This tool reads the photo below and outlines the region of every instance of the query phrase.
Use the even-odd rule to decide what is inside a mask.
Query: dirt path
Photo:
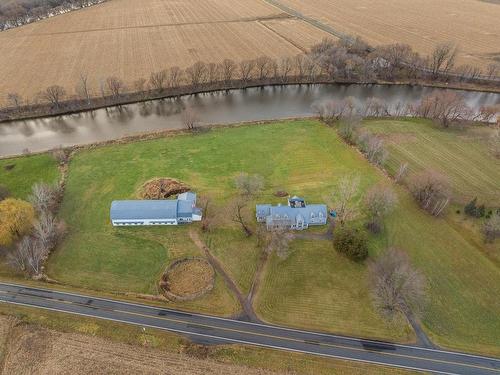
[[[264,271],[268,262],[269,256],[266,252],[262,252],[252,283],[247,299],[248,303],[253,307],[253,302],[262,282]]]
[[[210,250],[204,243],[201,239],[199,235],[195,230],[191,229],[189,232],[190,237],[195,245],[202,251],[203,251],[207,259],[214,268],[223,278],[228,288],[231,290],[238,300],[243,310],[243,314],[239,319],[248,320],[254,322],[260,322],[260,321],[255,313],[251,304],[228,273],[227,273],[222,264],[210,251]]]

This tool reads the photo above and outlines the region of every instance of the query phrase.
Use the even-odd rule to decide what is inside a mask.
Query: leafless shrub
[[[396,183],[399,183],[403,181],[406,176],[408,172],[408,163],[406,162],[401,162],[399,166],[394,177]]]
[[[358,147],[370,162],[376,165],[382,166],[385,162],[388,156],[388,152],[385,147],[383,139],[378,136],[371,133],[367,131],[362,131],[358,133],[357,141]]]
[[[347,143],[351,144],[355,144],[356,140],[356,135],[361,123],[362,117],[356,114],[349,115],[343,115],[340,121],[338,130],[339,134]]]
[[[488,142],[489,144],[489,149],[491,153],[495,158],[499,158],[500,160],[500,127],[496,127],[493,131],[489,138]]]
[[[338,221],[342,224],[352,219],[355,215],[357,211],[357,205],[355,199],[359,192],[359,186],[360,180],[359,176],[343,176],[340,180],[335,189],[333,196],[334,206],[336,210]]]
[[[207,79],[208,83],[214,83],[219,82],[221,75],[221,69],[219,65],[214,63],[209,63],[207,66]]]
[[[133,82],[133,87],[135,91],[135,92],[144,94],[147,89],[147,83],[146,79],[142,78],[139,78]],[[144,98],[144,95],[143,96]]]
[[[290,74],[293,68],[293,60],[289,57],[285,57],[280,60],[279,65],[279,73],[280,79],[282,83],[286,83],[288,81],[288,77]]]
[[[413,176],[409,183],[409,187],[412,194],[419,205],[422,208],[434,216],[438,216],[442,213],[449,203],[451,198],[450,188],[448,180],[446,177],[439,173],[434,171],[423,171]]]
[[[466,120],[471,117],[471,111],[465,102],[463,95],[450,91],[441,92],[435,91],[434,92],[422,98],[420,103],[416,110],[417,114],[422,117],[431,119],[437,122],[446,128],[453,124]]]
[[[400,313],[407,315],[411,313],[417,315],[422,312],[426,299],[427,282],[422,273],[412,267],[408,255],[400,249],[391,248],[374,261],[369,264],[369,272],[370,284],[372,287],[372,298],[377,309],[386,317],[390,320],[394,319]]]
[[[51,153],[53,158],[57,161],[59,165],[63,165],[67,163],[69,158],[69,152],[63,148],[61,147],[54,149]]]
[[[315,110],[318,115],[320,119],[328,123],[331,123],[344,117],[353,116],[356,112],[355,99],[352,97],[348,97],[342,100],[332,100],[326,101],[316,106]]]
[[[262,176],[256,174],[252,175],[242,172],[236,176],[235,181],[235,185],[241,194],[245,196],[252,196],[257,194],[264,189],[264,180]]]
[[[490,243],[494,242],[497,238],[500,238],[500,213],[496,212],[488,219],[484,222],[482,230],[484,237],[485,242]]]
[[[364,116],[373,117],[382,117],[389,116],[390,114],[389,108],[386,102],[382,99],[373,97],[367,99],[366,104],[365,102]]]
[[[364,199],[366,215],[367,215],[367,228],[374,233],[379,233],[382,225],[383,218],[393,210],[397,203],[397,198],[393,190],[386,186],[376,185],[367,192]]]
[[[181,120],[183,125],[186,130],[193,131],[197,129],[199,121],[199,117],[196,111],[190,107],[187,107],[184,111],[181,116]]]
[[[496,77],[500,71],[500,64],[496,63],[492,63],[494,64],[489,64],[486,70],[485,74],[488,79],[491,79]]]

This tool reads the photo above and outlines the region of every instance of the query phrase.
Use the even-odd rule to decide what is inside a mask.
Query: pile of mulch
[[[284,191],[276,191],[274,195],[277,197],[287,197],[289,195],[288,192]]]
[[[170,299],[177,300],[191,300],[201,296],[213,289],[215,278],[215,272],[213,268],[205,258],[184,258],[173,263],[167,268],[160,281],[160,288],[165,296]]]
[[[155,200],[164,199],[192,190],[189,186],[182,182],[175,179],[169,178],[154,178],[144,183],[139,190],[138,196],[141,199]]]

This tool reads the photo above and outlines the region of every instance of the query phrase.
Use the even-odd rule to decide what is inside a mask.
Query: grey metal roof
[[[112,201],[110,212],[111,220],[158,219],[177,219],[177,208],[178,200],[124,200],[122,201]]]
[[[311,214],[318,215],[321,213],[325,218],[327,215],[327,209],[326,205],[322,204],[314,204],[303,207],[299,207],[295,208],[287,206],[275,206],[271,207],[270,211],[270,215],[273,216],[277,215],[281,216],[286,215],[290,218],[296,218],[299,214],[304,218],[306,222],[310,222],[309,221]]]
[[[178,200],[191,201],[196,202],[196,197],[197,197],[196,193],[190,192],[186,192],[178,195]]]

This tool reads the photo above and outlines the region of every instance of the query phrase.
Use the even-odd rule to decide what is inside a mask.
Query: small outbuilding
[[[113,226],[162,225],[172,225],[187,224],[196,221],[201,221],[202,217],[202,210],[196,207],[196,193],[188,192],[179,195],[177,199],[173,200],[127,200],[113,201],[111,205],[110,216]]]

